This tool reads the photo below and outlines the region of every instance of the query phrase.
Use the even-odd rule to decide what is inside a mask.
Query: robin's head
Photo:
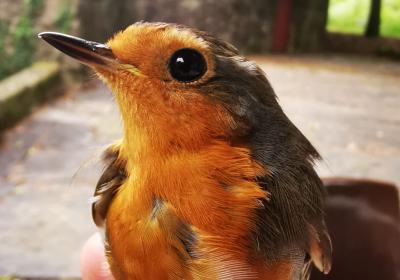
[[[61,51],[92,67],[113,90],[121,110],[127,132],[133,127],[137,130],[146,130],[148,136],[159,141],[173,141],[182,144],[196,145],[210,137],[231,137],[249,130],[256,121],[256,112],[260,105],[268,107],[272,110],[281,112],[273,92],[263,73],[257,65],[241,57],[233,46],[202,32],[181,26],[161,23],[137,23],[116,34],[105,44],[96,43],[61,34],[48,32],[43,33],[39,36]]]

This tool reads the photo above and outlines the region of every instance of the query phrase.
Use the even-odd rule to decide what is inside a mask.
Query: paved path
[[[88,86],[70,92],[64,97],[42,108],[18,126],[4,134],[0,155],[0,275],[9,274],[36,276],[79,276],[79,249],[87,237],[95,231],[90,215],[89,200],[100,169],[97,159],[103,147],[120,136],[120,119],[109,92],[98,83],[88,82]],[[279,97],[284,110],[321,152],[325,160],[318,168],[322,176],[351,176],[376,178],[400,183],[400,66],[393,63],[360,61],[337,58],[328,60],[324,57],[302,58],[274,57],[257,57],[256,59],[267,73]]]

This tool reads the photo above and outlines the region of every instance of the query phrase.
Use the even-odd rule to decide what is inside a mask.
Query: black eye
[[[197,51],[193,49],[185,48],[177,51],[172,55],[169,61],[169,70],[173,78],[181,82],[191,82],[197,80],[203,76],[207,69],[206,62],[203,56]]]

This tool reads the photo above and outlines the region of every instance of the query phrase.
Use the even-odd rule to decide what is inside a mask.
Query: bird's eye
[[[184,48],[176,51],[171,57],[168,64],[169,70],[173,78],[178,81],[183,82],[191,82],[197,80],[202,77],[205,73],[207,69],[206,61],[202,55],[197,51],[193,49],[188,48]]]

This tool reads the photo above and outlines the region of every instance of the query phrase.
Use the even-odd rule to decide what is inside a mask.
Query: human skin
[[[100,234],[97,233],[91,236],[86,242],[82,249],[81,254],[81,258],[80,262],[82,279],[85,280],[114,280],[113,276],[108,268],[108,266],[104,251],[104,246]]]

